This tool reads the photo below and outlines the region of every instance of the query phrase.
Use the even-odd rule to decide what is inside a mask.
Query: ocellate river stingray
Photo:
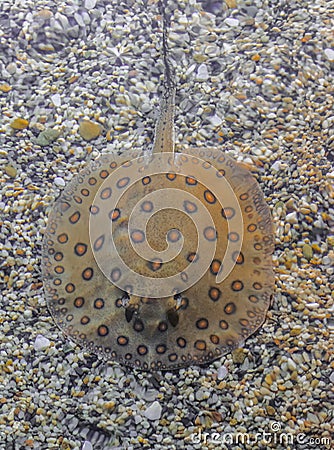
[[[104,154],[87,165],[64,189],[51,211],[43,243],[43,277],[48,306],[57,325],[69,336],[92,352],[127,365],[146,370],[169,369],[209,362],[239,346],[262,325],[273,293],[274,279],[271,255],[273,251],[273,228],[269,209],[259,186],[251,173],[218,148],[191,148],[174,153],[174,117],[175,89],[167,59],[166,41],[164,43],[165,80],[153,150],[145,149],[141,152],[126,152],[120,157],[114,154]]]

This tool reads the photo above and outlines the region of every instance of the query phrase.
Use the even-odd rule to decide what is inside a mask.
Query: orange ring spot
[[[142,356],[147,354],[148,352],[148,350],[146,346],[145,345],[141,345],[137,347],[137,350],[138,354]]]
[[[227,330],[229,327],[228,323],[224,320],[221,320],[219,323],[220,328],[224,330]]]
[[[216,202],[216,198],[212,192],[208,190],[207,189],[204,193],[204,198],[208,203],[213,204]]]
[[[211,342],[216,345],[220,344],[219,343],[219,337],[216,335],[211,335],[210,338]]]
[[[103,299],[99,298],[98,298],[96,299],[95,299],[94,303],[94,307],[97,309],[102,309],[104,307],[104,303],[105,304]]]
[[[197,340],[194,345],[196,349],[202,351],[206,350],[206,342],[202,340]]]
[[[171,172],[172,173],[167,173],[166,176],[168,180],[173,181],[175,180],[177,175],[176,174]]]
[[[122,346],[123,346],[127,345],[129,341],[128,337],[124,336],[118,336],[117,341],[118,344]]]
[[[74,301],[74,306],[78,308],[81,308],[84,304],[84,298],[82,297],[77,297]]]
[[[224,308],[224,312],[229,315],[232,314],[234,314],[236,311],[236,305],[232,302],[231,302],[227,304],[226,305]]]
[[[67,243],[68,239],[68,235],[65,233],[60,234],[57,238],[58,242],[62,244]]]
[[[209,241],[213,241],[217,239],[217,234],[216,229],[210,226],[205,228],[203,233],[205,238]]]
[[[81,324],[84,325],[88,324],[90,322],[90,318],[87,316],[83,316],[80,321]]]
[[[100,325],[98,328],[98,334],[103,337],[109,334],[109,330],[107,326],[103,325]]]
[[[222,215],[225,219],[229,220],[233,218],[235,214],[235,212],[234,208],[230,207],[225,207],[227,208],[222,208]]]
[[[142,184],[145,185],[149,184],[151,182],[151,178],[148,176],[144,177],[142,180]]]
[[[87,249],[87,245],[83,243],[77,243],[74,248],[75,253],[79,256],[83,256],[86,253]]]
[[[239,280],[234,280],[236,281],[233,281],[231,286],[233,291],[241,291],[244,287],[243,282]]]
[[[112,192],[111,188],[107,187],[103,189],[100,194],[100,198],[104,200],[105,199],[107,199],[111,197]]]
[[[257,225],[255,224],[250,224],[249,226],[248,224],[247,231],[249,232],[253,232],[257,229]]]
[[[221,292],[218,288],[212,287],[211,287],[209,291],[209,298],[210,296],[211,300],[216,301],[220,298],[221,294]]]
[[[198,320],[197,319],[196,324],[197,328],[201,329],[204,330],[202,329],[207,329],[209,325],[208,320],[204,318],[202,318]]]

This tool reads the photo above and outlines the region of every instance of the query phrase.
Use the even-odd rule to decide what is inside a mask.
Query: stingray
[[[168,56],[166,35],[167,19],[164,14],[163,43],[164,87],[152,150],[127,152],[122,155],[104,154],[87,165],[64,189],[52,208],[43,240],[42,270],[48,307],[56,323],[64,333],[91,352],[132,367],[145,370],[163,370],[210,362],[238,347],[263,324],[270,304],[274,286],[272,258],[274,236],[270,211],[259,186],[251,173],[218,148],[188,148],[179,153],[174,151],[175,84]]]

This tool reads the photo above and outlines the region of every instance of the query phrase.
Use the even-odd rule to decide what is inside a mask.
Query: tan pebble
[[[29,121],[25,119],[21,118],[17,118],[13,120],[10,125],[11,128],[17,130],[22,130],[27,128],[29,124]]]
[[[268,405],[266,408],[267,412],[270,416],[274,416],[276,411],[275,410],[272,406]]]
[[[242,364],[244,361],[246,357],[246,353],[243,348],[239,348],[235,350],[234,350],[232,354],[232,358],[234,363],[238,364]]]
[[[235,8],[237,7],[237,3],[236,0],[225,0],[226,5],[230,8]]]
[[[112,401],[104,403],[104,408],[110,410],[114,408],[116,404],[114,401]]]
[[[12,178],[15,178],[17,174],[17,169],[11,165],[6,165],[5,168],[5,173]]]
[[[302,329],[297,328],[293,328],[292,330],[291,328],[290,335],[291,336],[297,336],[301,333]]]
[[[10,91],[12,89],[11,86],[6,83],[2,84],[0,86],[0,91],[6,93]]]
[[[95,139],[101,134],[101,129],[100,125],[89,120],[83,120],[80,124],[79,129],[79,133],[82,138],[88,141]]]
[[[308,260],[312,259],[313,255],[313,251],[312,247],[308,244],[304,244],[302,249],[303,255],[307,260]]]
[[[273,382],[273,380],[271,374],[267,374],[265,378],[265,382],[270,386]]]

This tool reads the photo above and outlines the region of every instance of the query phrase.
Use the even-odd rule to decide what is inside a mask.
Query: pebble
[[[206,64],[200,64],[197,70],[197,74],[196,79],[199,81],[206,81],[209,77],[208,69]]]
[[[91,442],[87,441],[84,441],[82,448],[82,450],[93,450],[93,444],[92,446]]]
[[[324,51],[325,55],[329,61],[334,62],[334,50],[330,48],[326,48]]]
[[[239,25],[239,20],[235,18],[226,18],[225,21],[225,23],[231,27],[238,27]]]
[[[60,177],[56,177],[54,180],[54,182],[57,186],[61,187],[65,186],[66,183],[65,183],[64,179]]]
[[[90,10],[95,8],[97,0],[85,0],[85,1],[84,5],[86,9]]]
[[[146,410],[144,413],[145,417],[149,420],[153,420],[152,421],[160,419],[162,411],[162,408],[159,402],[155,401],[146,409]]]
[[[334,385],[334,370],[330,375],[329,379],[331,383],[333,383]]]
[[[42,335],[37,335],[34,344],[34,348],[36,351],[43,350],[49,348],[51,343],[50,340]]]
[[[220,366],[218,370],[217,377],[220,380],[224,379],[228,373],[228,371],[226,367],[224,366]]]
[[[25,119],[21,118],[15,118],[10,124],[11,128],[17,130],[21,130],[26,129],[29,125],[29,121]]]
[[[57,140],[60,134],[61,133],[57,130],[52,128],[49,128],[45,130],[39,133],[39,134],[35,141],[37,145],[39,145],[42,147],[50,145],[52,143]]]
[[[54,105],[54,106],[58,107],[61,106],[61,97],[58,93],[56,94],[55,94],[51,96],[51,100]]]
[[[79,127],[79,133],[81,137],[87,141],[93,140],[97,138],[101,133],[101,129],[100,125],[96,123],[89,120],[82,120]]]

